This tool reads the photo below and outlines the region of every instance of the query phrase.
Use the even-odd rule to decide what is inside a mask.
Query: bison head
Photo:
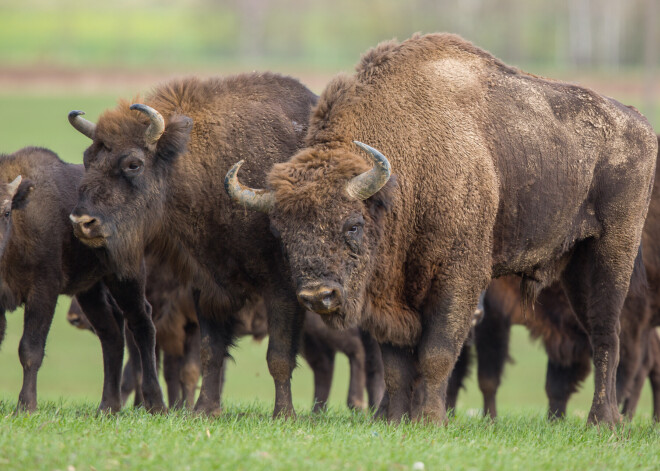
[[[34,187],[31,181],[26,179],[24,181],[20,174],[12,182],[4,184],[0,184],[0,201],[2,206],[0,208],[1,212],[0,219],[0,253],[2,253],[10,236],[12,221],[12,210],[21,208],[25,202],[28,194]]]
[[[121,102],[117,109],[104,112],[96,125],[82,118],[83,112],[73,111],[69,113],[69,120],[74,127],[93,141],[84,154],[85,173],[80,185],[78,202],[70,216],[76,236],[89,247],[105,247],[120,274],[133,275],[139,272],[144,247],[156,233],[164,216],[164,203],[167,192],[167,179],[173,160],[186,151],[193,120],[185,116],[177,115],[170,116],[167,124],[159,112],[146,105]]]
[[[382,219],[391,202],[390,166],[388,160],[377,150],[356,141],[355,143],[367,152],[373,162],[373,168],[356,154],[342,149],[304,150],[288,162],[275,165],[269,176],[272,191],[248,189],[239,183],[236,175],[242,162],[235,165],[228,174],[224,185],[233,200],[250,208],[269,213],[273,233],[280,238],[291,269],[299,301],[306,308],[320,314],[328,324],[340,328],[359,325],[367,296],[367,281],[371,276],[381,237]]]

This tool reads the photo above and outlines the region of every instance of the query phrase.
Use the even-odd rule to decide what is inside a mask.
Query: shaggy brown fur
[[[142,113],[130,110],[127,101],[105,112],[97,122],[93,142],[84,155],[86,170],[74,215],[93,217],[95,226],[87,243],[105,246],[117,269],[128,276],[136,271],[145,248],[150,245],[165,258],[184,282],[194,285],[200,316],[203,382],[196,409],[212,414],[220,412],[219,384],[224,359],[235,335],[236,314],[247,299],[262,295],[269,309],[269,346],[267,358],[276,389],[275,414],[293,414],[290,390],[290,378],[302,333],[304,314],[290,285],[290,277],[276,241],[270,232],[268,218],[231,205],[223,187],[225,173],[238,158],[246,158],[247,180],[256,185],[265,184],[265,174],[274,163],[282,161],[300,149],[315,96],[296,80],[272,74],[253,74],[224,78],[179,80],[160,86],[143,102],[161,113],[166,123],[165,131],[155,145],[145,142],[145,131],[149,123]]]
[[[3,250],[0,262],[1,287],[0,292],[0,339],[5,326],[5,311],[24,305],[24,329],[19,348],[19,356],[24,372],[23,386],[19,396],[18,409],[33,411],[37,406],[36,387],[37,373],[43,359],[46,340],[59,294],[77,295],[101,342],[104,362],[104,384],[100,410],[117,411],[121,406],[119,388],[124,345],[123,337],[124,319],[143,346],[142,366],[145,372],[145,405],[152,410],[161,410],[165,408],[157,379],[154,355],[155,333],[150,317],[150,306],[144,302],[144,279],[138,270],[134,277],[118,279],[104,259],[104,253],[85,247],[74,236],[68,216],[76,201],[76,187],[82,177],[83,167],[64,163],[53,152],[40,148],[25,148],[13,154],[0,156],[0,182],[10,182],[19,174],[24,179],[11,203],[11,214],[5,209],[4,217],[12,220],[3,226]]]
[[[445,419],[444,389],[469,328],[471,316],[479,295],[491,278],[515,273],[543,286],[560,277],[595,349],[596,387],[589,422],[613,423],[621,419],[615,401],[614,376],[618,360],[618,317],[627,291],[647,209],[658,143],[647,121],[638,112],[584,88],[537,77],[511,68],[455,35],[433,34],[380,45],[364,55],[354,76],[333,78],[320,98],[312,118],[305,148],[286,163],[275,165],[268,178],[275,202],[270,214],[273,227],[280,234],[298,291],[340,286],[341,307],[323,318],[331,325],[340,327],[365,326],[382,342],[389,399],[388,419],[397,420],[410,412],[410,391],[416,370],[423,375],[426,392],[422,412],[426,419],[441,423]],[[352,199],[346,189],[349,180],[370,167],[351,140],[358,140],[379,149],[389,160],[396,177],[366,201]]]

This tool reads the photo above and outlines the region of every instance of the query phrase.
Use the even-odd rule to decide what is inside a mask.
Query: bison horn
[[[17,191],[19,186],[20,186],[22,180],[22,176],[18,175],[11,183],[7,184],[8,186],[8,191],[11,197],[12,198],[13,198]]]
[[[95,124],[81,117],[86,112],[78,110],[74,110],[68,113],[68,119],[71,125],[77,130],[84,135],[93,140],[93,137],[96,126]]]
[[[226,175],[224,185],[227,193],[234,202],[241,204],[250,209],[262,212],[267,213],[272,209],[275,201],[274,195],[270,190],[254,189],[244,186],[238,181],[237,174],[245,160],[241,160],[232,167]]]
[[[130,106],[130,110],[137,110],[145,114],[149,118],[151,122],[145,133],[145,139],[148,144],[155,144],[164,132],[165,126],[164,120],[161,114],[153,108],[143,104],[134,104]]]
[[[374,167],[370,170],[359,175],[351,179],[348,183],[346,189],[350,197],[356,199],[365,200],[369,198],[381,189],[387,182],[391,175],[391,167],[389,161],[377,150],[369,146],[358,141],[352,141],[357,145],[368,153],[374,162]]]

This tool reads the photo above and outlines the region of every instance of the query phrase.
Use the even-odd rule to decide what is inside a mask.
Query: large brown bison
[[[269,341],[267,361],[276,389],[275,414],[293,415],[290,387],[290,379],[301,337],[305,310],[298,304],[280,248],[270,231],[268,217],[233,205],[223,189],[224,175],[238,157],[250,158],[249,179],[253,184],[264,185],[266,173],[274,163],[283,161],[302,146],[311,108],[318,98],[295,79],[271,74],[255,73],[224,78],[176,80],[158,87],[142,104],[120,103],[116,109],[106,111],[95,125],[74,112],[70,114],[71,124],[93,141],[84,154],[85,175],[80,186],[78,204],[71,214],[76,220],[76,232],[81,241],[92,247],[104,247],[119,273],[131,276],[138,271],[145,248],[149,245],[169,263],[185,282],[190,281],[195,289],[201,333],[202,385],[196,409],[212,414],[220,412],[219,386],[224,359],[235,337],[236,314],[248,298],[263,297],[269,312]]]
[[[389,401],[387,417],[395,421],[410,413],[411,381],[418,370],[426,387],[423,418],[441,423],[445,418],[444,393],[448,377],[468,332],[470,320],[479,295],[491,278],[512,274],[522,275],[525,298],[531,300],[538,289],[559,277],[594,346],[595,392],[588,421],[610,424],[621,420],[616,404],[614,377],[618,360],[618,318],[637,254],[654,171],[657,142],[649,123],[635,110],[581,87],[540,78],[509,67],[486,52],[451,34],[433,34],[384,43],[364,54],[354,76],[338,76],[328,84],[313,112],[305,149],[270,171],[267,190],[255,190],[238,184],[238,164],[227,174],[228,190],[237,203],[270,214],[272,228],[280,235],[301,304],[323,315],[330,326],[366,326],[381,343]]]
[[[165,408],[157,378],[154,353],[155,331],[150,316],[150,306],[144,301],[144,277],[139,269],[130,277],[117,278],[105,261],[103,252],[86,247],[74,236],[69,217],[77,198],[76,188],[82,177],[83,166],[64,163],[50,150],[31,147],[0,157],[0,182],[13,182],[3,187],[2,251],[0,261],[0,340],[5,330],[5,311],[24,305],[24,330],[19,346],[19,355],[24,374],[23,383],[18,402],[18,409],[32,411],[37,407],[36,384],[37,374],[43,360],[45,344],[59,294],[76,295],[100,339],[103,352],[104,382],[100,410],[117,411],[121,406],[119,389],[124,346],[123,334],[124,318],[140,345],[140,355],[144,378],[145,406],[152,410],[161,410]],[[15,179],[18,174],[23,178],[18,187]]]

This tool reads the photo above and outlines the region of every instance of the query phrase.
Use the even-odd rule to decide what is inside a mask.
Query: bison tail
[[[6,328],[7,324],[4,310],[0,310],[0,347],[2,344],[5,336]]]

